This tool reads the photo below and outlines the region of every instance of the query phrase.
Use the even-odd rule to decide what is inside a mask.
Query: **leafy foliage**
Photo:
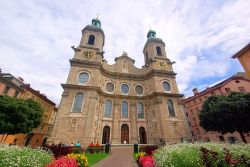
[[[240,133],[243,138],[243,142],[245,140],[243,135],[241,134],[250,131],[250,94],[244,93],[239,93],[233,92],[235,93],[232,93],[228,96],[212,96],[210,97],[204,102],[203,107],[199,116],[200,118],[200,124],[205,130],[210,131],[215,131],[220,132],[223,134],[229,132],[231,133],[236,131]]]
[[[23,100],[25,99],[18,99],[7,96],[0,96],[0,116],[1,120],[0,125],[0,134],[11,134],[24,133],[28,133],[38,126],[41,122],[43,113],[43,111],[39,103],[38,103],[31,99]]]
[[[65,156],[72,153],[72,148],[69,146],[65,146],[61,144],[57,144],[59,145],[46,145],[42,147],[46,150],[47,150],[51,151],[55,158],[62,157],[60,156]]]
[[[147,155],[152,155],[154,151],[154,150],[158,149],[158,146],[156,145],[153,145],[149,146],[141,146],[139,149],[140,152],[146,152]]]
[[[208,143],[192,144],[188,144],[183,144],[167,145],[158,149],[154,152],[153,157],[157,166],[167,166],[190,167],[195,167],[206,166],[215,167],[222,166],[226,167],[237,166],[245,167],[249,166],[250,160],[250,144],[228,144]]]

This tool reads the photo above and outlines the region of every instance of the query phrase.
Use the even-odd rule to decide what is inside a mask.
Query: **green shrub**
[[[51,162],[52,160],[52,154],[41,149],[34,149],[27,147],[12,146],[4,145],[0,145],[0,166],[2,167],[6,166],[11,167],[42,167]]]
[[[226,157],[228,157],[227,151],[225,150],[228,150],[231,156],[232,162],[237,162],[237,166],[244,167],[248,165],[240,162],[242,155],[248,160],[250,159],[250,145],[248,144],[230,144],[208,143],[201,143],[199,144],[182,144],[168,145],[157,150],[154,154],[154,158],[156,162],[157,166],[164,167],[170,166],[185,167],[198,167],[206,165],[204,164],[209,162],[210,165],[213,166],[217,167],[218,165],[227,167],[231,165],[230,162],[226,161]],[[204,157],[204,153],[202,152],[202,148],[206,150],[208,150],[207,157],[207,162],[205,162]],[[247,162],[243,162],[246,163],[250,163],[249,161]]]

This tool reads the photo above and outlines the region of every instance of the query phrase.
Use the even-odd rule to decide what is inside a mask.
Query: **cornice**
[[[170,77],[175,78],[176,73],[175,73],[172,71],[167,71],[163,70],[153,69],[148,72],[144,74],[137,74],[139,75],[133,74],[129,74],[117,72],[112,72],[105,69],[103,67],[102,63],[98,62],[95,62],[87,60],[71,59],[70,58],[70,62],[71,66],[75,66],[86,67],[90,68],[99,69],[102,75],[103,74],[105,76],[114,78],[123,79],[130,79],[143,81],[148,79],[152,77],[153,76],[166,76]]]
[[[109,94],[101,90],[100,87],[90,86],[81,85],[67,84],[61,84],[61,85],[63,88],[64,89],[68,88],[73,89],[77,89],[92,90],[96,91],[99,94],[106,97],[120,98],[122,99],[126,98],[127,99],[144,99],[151,98],[157,96],[158,96],[175,97],[180,98],[184,96],[183,94],[170,93],[158,92],[154,92],[148,95],[142,96],[129,95],[113,94]]]

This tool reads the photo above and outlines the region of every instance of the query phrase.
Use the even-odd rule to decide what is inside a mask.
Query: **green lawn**
[[[99,161],[103,159],[108,156],[110,155],[106,153],[101,153],[93,154],[87,153],[85,154],[88,160],[88,162],[89,166],[93,166],[92,165],[97,163]]]

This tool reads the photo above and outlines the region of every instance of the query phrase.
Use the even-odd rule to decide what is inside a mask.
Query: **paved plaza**
[[[94,167],[138,167],[138,166],[134,160],[133,157],[133,147],[114,147],[116,148],[112,148],[112,151],[110,156],[102,160],[93,166]]]

